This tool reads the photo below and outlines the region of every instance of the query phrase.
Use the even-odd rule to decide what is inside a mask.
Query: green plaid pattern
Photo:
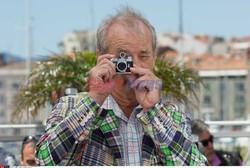
[[[46,145],[42,144],[40,149],[39,153],[36,154],[38,154],[38,158],[43,158],[41,159],[43,163],[41,164],[49,166],[53,166],[55,165],[53,161],[52,162],[52,158],[50,158],[50,150],[48,149]],[[42,142],[45,143],[47,142]]]
[[[101,129],[103,133],[106,133],[118,128],[118,122],[114,113],[112,110],[108,110],[108,113],[109,115],[105,117],[109,117],[104,121],[102,123]]]
[[[178,107],[172,104],[168,103],[164,104],[160,102],[158,103],[147,112],[142,113],[137,116],[140,122],[144,123],[144,127],[145,131],[149,134],[152,139],[154,139],[155,144],[160,150],[164,154],[164,158],[165,164],[163,165],[171,166],[192,165],[196,166],[203,165],[208,165],[207,160],[198,150],[196,145],[189,139],[191,132],[190,124],[190,120],[185,114],[178,111]]]
[[[112,109],[101,109],[93,100],[88,97],[86,93],[79,93],[79,95],[63,97],[59,99],[52,112],[48,120],[45,132],[37,144],[36,159],[38,165],[113,165],[124,165],[124,161],[122,140],[120,135],[118,121]],[[189,119],[185,114],[178,112],[178,108],[175,105],[158,103],[152,108],[146,112],[139,113],[137,117],[139,122],[143,123],[144,133],[142,145],[142,165],[166,165],[170,166],[177,165],[192,165],[197,166],[204,165],[208,165],[205,157],[200,153],[195,145],[189,140],[190,130]]]

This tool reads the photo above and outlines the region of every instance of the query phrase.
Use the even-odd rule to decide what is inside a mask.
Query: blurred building
[[[166,60],[177,63],[178,59],[178,54],[176,50],[168,46],[159,46],[157,50],[157,54],[158,58],[163,59],[161,60]]]
[[[209,54],[218,55],[224,55],[228,54],[230,49],[229,42],[225,41],[224,38],[220,37],[214,37],[212,41],[211,39],[211,43],[209,44],[208,51]]]
[[[200,117],[207,120],[243,120],[247,119],[250,109],[250,92],[248,88],[250,85],[250,77],[249,73],[250,63],[246,54],[245,54],[240,57],[236,56],[232,56],[214,55],[206,54],[197,58],[191,59],[186,64],[186,66],[193,68],[199,71],[199,75],[203,78],[204,84],[199,95],[200,101],[198,104],[198,108],[197,115],[201,115]]]
[[[0,52],[0,66],[6,65],[12,62],[22,62],[25,60],[21,58],[13,55],[9,53],[5,52]]]
[[[239,56],[245,53],[249,50],[250,46],[250,37],[245,37],[241,38],[232,38],[231,42],[230,43],[230,53],[234,55],[238,55]]]
[[[167,59],[177,64],[180,59],[179,53],[183,53],[184,61],[186,67],[192,68],[198,71],[203,80],[205,85],[202,87],[198,96],[200,101],[195,103],[198,108],[196,109],[187,110],[193,118],[201,118],[207,120],[246,120],[250,115],[249,113],[250,109],[250,92],[248,88],[250,85],[250,76],[249,72],[250,68],[250,38],[246,37],[237,39],[235,38],[230,41],[225,41],[225,39],[220,37],[212,37],[205,35],[183,35],[182,37],[177,33],[163,33],[159,35],[158,57],[162,59]]]
[[[61,49],[64,54],[69,54],[73,52],[79,52],[79,51],[83,52],[87,52],[87,51],[91,52],[95,52],[96,48],[96,43],[95,32],[93,31],[73,31],[75,32],[71,32],[63,36],[62,40],[59,44],[59,45]]]
[[[27,74],[27,70],[25,68],[25,62],[13,62],[3,66],[0,66],[0,124],[10,124],[12,116],[11,117],[11,112],[14,106],[13,101],[18,91],[20,83],[26,75]],[[28,122],[27,115],[23,115],[23,119],[21,117],[19,123],[41,123],[45,120],[45,116],[46,114],[42,112],[41,112],[33,119],[30,115],[30,119]]]
[[[181,36],[180,35],[179,33],[162,33],[158,35],[158,42],[159,46],[166,46],[170,47],[175,50],[179,53],[182,51],[182,53],[186,54],[193,53],[198,54],[202,54],[207,53],[209,45],[211,40],[209,37],[205,36],[194,36],[189,34],[185,34]]]
[[[159,46],[163,47],[166,46],[170,47],[175,50],[179,53],[188,54],[196,54],[200,55],[208,53],[217,55],[220,54],[227,54],[230,49],[228,48],[230,47],[229,42],[226,42],[224,38],[215,36],[215,37],[210,36],[206,35],[197,35],[185,34],[181,36],[180,35],[179,33],[162,33],[158,35],[158,42]]]

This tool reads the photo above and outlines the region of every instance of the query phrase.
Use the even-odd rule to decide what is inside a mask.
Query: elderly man
[[[62,97],[55,106],[47,123],[46,131],[38,143],[36,155],[38,165],[207,165],[206,158],[198,151],[196,147],[189,138],[190,132],[189,118],[184,114],[179,112],[176,106],[169,104],[165,104],[161,101],[160,90],[160,84],[161,80],[152,73],[155,64],[156,36],[154,29],[146,19],[129,7],[125,7],[114,16],[112,16],[102,22],[97,31],[97,65],[91,69],[89,77],[90,80],[88,93],[80,93],[75,96]],[[122,64],[118,64],[118,58],[127,60],[126,65]],[[93,78],[103,88],[94,87]],[[150,80],[150,84],[146,83]]]
[[[238,153],[221,151],[214,150],[213,141],[213,135],[209,132],[208,127],[208,125],[201,120],[200,120],[196,119],[198,120],[193,120],[191,123],[192,132],[199,137],[199,141],[200,141],[204,148],[204,153],[208,160],[210,165],[213,166],[242,166],[243,164],[242,160],[239,154]]]

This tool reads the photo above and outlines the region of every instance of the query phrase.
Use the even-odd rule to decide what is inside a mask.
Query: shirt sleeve
[[[67,164],[70,159],[72,159],[74,152],[78,146],[77,143],[83,141],[87,139],[94,126],[93,122],[97,115],[99,110],[99,105],[94,102],[91,98],[87,97],[87,93],[82,93],[74,97],[70,96],[63,97],[59,99],[54,107],[48,120],[46,125],[45,132],[40,139],[37,145],[35,155],[37,164],[42,166],[47,165],[58,165],[64,160],[63,164]],[[68,157],[67,155],[73,155]]]
[[[198,150],[196,145],[192,142],[190,138],[191,132],[190,119],[183,113],[179,112],[177,106],[170,104],[164,104],[160,102],[146,112],[142,112],[137,115],[138,120],[142,123],[145,131],[153,140],[157,147],[163,163],[168,166],[183,166],[181,165],[190,166],[188,165],[197,166],[208,165],[207,159]]]

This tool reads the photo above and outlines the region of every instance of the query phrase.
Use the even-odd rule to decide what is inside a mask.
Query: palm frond
[[[198,99],[197,92],[202,81],[197,72],[191,69],[185,68],[186,67],[181,67],[177,64],[163,60],[157,59],[156,61],[156,65],[154,71],[155,75],[161,79],[163,80],[163,82],[162,93],[173,98],[178,101],[187,105],[191,103],[193,105],[194,105],[190,100],[190,96],[194,97],[197,101]]]
[[[52,91],[59,90],[68,87],[73,87],[77,88],[82,91],[86,84],[86,78],[91,67],[95,66],[95,55],[90,53],[86,53],[84,54],[80,53],[76,53],[73,57],[63,55],[56,55],[43,61],[37,63],[34,68],[30,73],[27,78],[27,79],[22,81],[19,91],[15,99],[13,107],[14,107],[12,114],[15,118],[19,118],[25,110],[29,109],[32,116],[36,115],[39,108],[45,105],[46,102],[50,99]]]

